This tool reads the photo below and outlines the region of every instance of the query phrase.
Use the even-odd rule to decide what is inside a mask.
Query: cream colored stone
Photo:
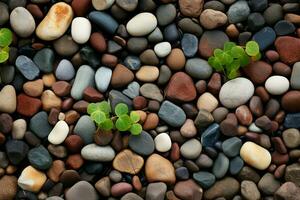
[[[133,36],[142,36],[146,35],[150,33],[156,28],[157,24],[157,20],[155,16],[151,13],[147,12],[142,12],[144,13],[140,13],[135,16],[130,20],[128,22],[126,26],[126,28],[129,34]]]
[[[59,2],[59,3],[54,4],[50,9],[46,16],[38,26],[36,30],[36,34],[39,38],[43,40],[50,41],[57,39],[63,35],[71,24],[73,17],[73,11],[70,5],[67,4],[63,2]]]
[[[240,155],[243,160],[248,164],[253,167],[260,170],[264,170],[268,168],[271,162],[271,156],[268,150],[258,145],[253,142],[247,142],[245,143],[244,143],[240,150]]]
[[[56,123],[56,124],[48,136],[48,141],[53,144],[56,145],[61,144],[66,138],[69,132],[69,128],[68,124],[64,121],[60,121]]]
[[[100,11],[105,10],[111,7],[112,5],[115,1],[116,0],[92,0],[92,4],[95,9]]]
[[[18,186],[25,190],[32,192],[39,192],[42,187],[46,181],[47,179],[46,175],[43,172],[39,171],[31,166],[27,166],[22,172],[18,180]]]
[[[12,135],[13,139],[23,139],[24,136],[26,131],[27,127],[26,121],[23,119],[18,119],[14,121],[12,127]]]
[[[59,97],[57,97],[53,91],[49,90],[45,90],[42,95],[41,98],[43,109],[46,111],[50,111],[51,108],[55,108],[60,109],[62,101]]]
[[[16,93],[16,92],[13,86],[11,85],[5,85],[0,92],[0,112],[12,113],[15,112],[17,104]]]
[[[153,66],[143,66],[137,71],[136,76],[136,78],[141,81],[146,82],[153,82],[158,79],[159,73],[159,69],[157,67]]]
[[[200,96],[197,102],[197,107],[200,111],[200,109],[204,109],[210,112],[214,111],[217,107],[218,105],[218,101],[211,93],[207,92],[206,92]]]

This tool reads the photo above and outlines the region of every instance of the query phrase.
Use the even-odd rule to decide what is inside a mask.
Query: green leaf
[[[119,103],[115,108],[115,114],[120,117],[121,116],[128,113],[128,106],[127,105],[123,103]]]
[[[257,42],[253,41],[250,41],[246,43],[246,50],[245,48],[246,53],[250,56],[256,56],[259,52],[259,46]]]
[[[108,118],[109,119],[107,119],[100,124],[100,127],[103,129],[108,131],[109,130],[113,129],[114,125],[112,120]]]
[[[224,51],[223,56],[224,64],[227,65],[233,62],[233,59],[231,55],[225,52]]]
[[[116,128],[120,131],[125,131],[129,130],[132,124],[131,125],[131,120],[129,116],[127,115],[123,115],[121,116],[117,119],[117,120],[115,124]]]
[[[91,118],[98,124],[100,124],[106,120],[107,118],[104,112],[98,110],[96,111],[91,114]]]
[[[220,49],[215,49],[214,51],[214,55],[215,57],[219,57],[222,56],[222,55],[224,51]]]
[[[231,70],[227,76],[229,79],[233,79],[237,77],[238,73],[237,74],[237,70]]]
[[[261,59],[261,53],[256,54],[258,55],[252,57],[253,62],[254,61],[257,61]]]
[[[133,124],[130,129],[131,134],[134,135],[139,135],[142,131],[142,126],[140,124],[136,123],[137,124]]]
[[[130,116],[131,120],[135,123],[136,123],[140,120],[140,116],[137,112],[133,111],[131,111]]]
[[[97,105],[98,109],[108,115],[111,111],[111,109],[110,104],[106,101],[101,101],[103,102],[97,103]]]
[[[5,50],[0,50],[0,63],[4,63],[7,59],[8,61],[9,56],[8,52],[4,51]]]
[[[12,36],[13,36],[11,31],[7,28],[4,28],[0,29],[0,47],[4,47],[9,46],[12,42]]]
[[[239,46],[236,46],[231,49],[230,53],[233,58],[237,58],[242,57],[240,56],[245,54],[245,53],[243,48]]]
[[[240,65],[243,67],[249,64],[250,62],[250,57],[246,54],[242,55],[239,59],[240,63]]]
[[[226,52],[231,51],[232,48],[236,46],[237,45],[233,42],[225,42],[224,45],[224,51]]]
[[[226,69],[230,70],[228,71],[234,70],[238,70],[240,66],[240,64],[239,60],[234,60],[233,62],[227,65],[226,64]]]
[[[96,103],[90,103],[87,108],[87,113],[91,115],[93,112],[97,111],[97,107],[98,108]]]
[[[209,65],[215,69],[215,70],[219,72],[222,71],[223,71],[223,67],[221,63],[218,58],[212,56],[212,58],[211,56],[208,60]]]

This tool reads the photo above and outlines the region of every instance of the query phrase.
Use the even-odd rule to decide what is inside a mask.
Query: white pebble
[[[170,150],[171,148],[172,143],[170,138],[168,134],[166,133],[162,133],[158,135],[157,135],[154,140],[155,143],[155,147],[157,151],[162,152],[166,152]]]
[[[258,127],[257,127],[255,123],[251,123],[249,127],[248,126],[249,131],[260,133],[264,131],[260,128]]]
[[[171,50],[171,46],[169,42],[163,42],[156,44],[154,47],[154,51],[158,57],[166,57],[169,53],[170,55]]]
[[[73,19],[71,27],[71,34],[74,41],[80,44],[84,44],[85,43],[89,40],[91,33],[91,25],[90,21],[86,18],[82,17],[77,17]]]
[[[289,87],[290,84],[288,79],[286,77],[282,76],[275,75],[277,76],[272,76],[267,79],[265,83],[265,87],[268,92],[273,95],[281,95],[288,91]]]
[[[126,26],[126,28],[129,34],[133,36],[142,36],[146,35],[150,33],[156,28],[157,24],[157,20],[155,16],[151,13],[147,12],[142,12],[144,13],[140,13],[135,16],[130,20],[128,22]]]
[[[64,121],[58,121],[48,136],[48,141],[52,144],[57,145],[63,143],[67,136],[69,132],[69,128],[68,124]]]
[[[26,131],[27,127],[26,121],[23,119],[18,119],[14,121],[12,127],[12,135],[13,139],[23,139],[24,136]]]

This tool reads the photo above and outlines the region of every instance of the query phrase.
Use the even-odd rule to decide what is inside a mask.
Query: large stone
[[[274,193],[275,200],[282,200],[280,199],[289,200],[297,200],[299,198],[300,194],[300,188],[292,182],[285,182],[285,183],[281,185],[279,189]]]
[[[185,200],[201,200],[203,195],[203,191],[201,187],[200,187],[191,179],[184,181],[177,182],[174,188],[174,192],[180,199]]]
[[[256,84],[260,84],[264,83],[267,78],[271,75],[272,71],[272,66],[267,63],[263,61],[257,61],[251,63],[245,67],[244,66],[243,70],[248,77],[249,77],[252,82]]]
[[[179,4],[180,12],[184,15],[190,17],[199,17],[203,8],[204,0],[179,0]]]
[[[205,199],[209,199],[210,200],[215,199],[219,197],[223,197],[227,199],[232,199],[236,193],[237,194],[239,192],[240,186],[239,182],[235,179],[231,177],[227,177],[223,179],[216,182],[211,188],[206,191],[205,190],[204,197]]]
[[[293,66],[292,72],[290,80],[291,87],[294,89],[299,90],[300,88],[300,79],[299,81],[300,73],[300,62],[296,62]]]
[[[150,33],[156,28],[157,24],[157,20],[155,16],[151,13],[145,12],[144,13],[140,13],[129,20],[126,26],[126,28],[129,34],[133,36],[142,36],[146,35]]]
[[[17,68],[26,79],[30,80],[34,80],[39,75],[40,71],[36,64],[28,57],[24,55],[21,55],[17,57],[15,64]]]
[[[11,26],[16,33],[21,37],[27,37],[31,35],[34,32],[35,28],[35,22],[33,17],[29,11],[23,7],[18,7],[13,10],[12,11],[10,15],[10,22]]]
[[[228,17],[229,23],[236,23],[241,22],[247,19],[247,18],[250,13],[250,9],[248,5],[247,1],[238,1],[236,2],[230,6],[227,13]]]
[[[132,174],[138,174],[144,164],[144,161],[142,157],[132,152],[131,150],[125,149],[116,155],[115,159],[113,161],[113,167],[117,170],[121,172]]]
[[[281,99],[281,104],[284,110],[288,112],[300,112],[300,105],[298,101],[299,101],[300,95],[300,91],[294,90],[292,90],[285,93]]]
[[[18,186],[24,190],[37,193],[38,192],[39,192],[46,181],[47,179],[47,177],[43,172],[39,171],[31,166],[29,165],[24,169],[18,179]]]
[[[17,178],[15,176],[11,176],[5,175],[4,176],[0,178],[0,195],[1,199],[6,200],[11,200],[15,199],[15,197],[17,193]]]
[[[289,36],[280,36],[282,37],[278,37],[275,42],[275,46],[280,56],[280,59],[284,62],[288,64],[292,64],[296,62],[300,61],[300,54],[298,53],[300,50],[300,39],[298,38],[293,37]]]
[[[300,164],[298,163],[293,163],[295,164],[288,165],[286,168],[285,173],[285,177],[284,175],[285,181],[289,182],[288,181],[295,183],[299,188],[300,186]]]
[[[80,181],[75,184],[67,191],[65,196],[66,200],[79,200],[83,199],[90,200],[98,200],[99,198],[99,197],[95,189],[89,182],[85,181]]]

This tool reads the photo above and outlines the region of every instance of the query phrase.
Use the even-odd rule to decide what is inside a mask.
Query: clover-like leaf
[[[9,53],[7,51],[1,50],[0,51],[0,63],[4,63],[7,59],[8,61],[9,55]]]
[[[123,115],[128,113],[128,106],[124,103],[119,103],[115,108],[115,114],[119,117]]]
[[[107,118],[104,112],[98,110],[94,112],[91,114],[91,117],[98,125],[105,121]]]
[[[218,58],[217,58],[213,56],[209,58],[208,61],[209,65],[215,69],[215,70],[219,72],[222,71],[223,71],[223,67],[221,63]]]
[[[137,123],[140,119],[140,115],[135,111],[131,111],[130,113],[130,117],[133,123]]]
[[[229,79],[233,79],[237,77],[238,73],[237,74],[237,70],[231,70],[227,75],[227,76]]]
[[[224,45],[224,51],[226,52],[231,51],[232,48],[236,46],[237,45],[233,42],[225,42]]]
[[[257,61],[261,59],[261,53],[259,53],[255,56],[251,57],[253,61]]]
[[[243,48],[239,46],[236,46],[231,49],[230,53],[233,58],[237,58],[242,57],[240,56],[245,54],[245,53]]]
[[[255,55],[259,54],[259,46],[257,42],[253,41],[250,41],[246,43],[246,47],[245,49],[246,53],[250,56],[257,56]]]
[[[0,29],[0,47],[4,47],[9,46],[12,42],[12,36],[13,36],[11,31],[7,28],[4,28]]]
[[[104,120],[100,125],[101,128],[107,131],[113,129],[114,127],[113,121],[112,120],[108,118],[109,119]]]
[[[242,55],[239,59],[240,63],[240,65],[243,67],[249,64],[250,62],[250,57],[246,54]]]
[[[133,124],[130,128],[130,131],[132,135],[139,135],[142,131],[142,126],[140,124],[136,123],[137,124]]]
[[[106,101],[101,101],[103,102],[97,103],[97,105],[98,109],[108,115],[111,111],[111,109],[110,104]]]
[[[115,125],[118,130],[121,131],[126,131],[130,129],[131,125],[132,125],[131,120],[129,116],[125,114],[125,115],[120,116],[116,121]]]
[[[98,108],[96,103],[90,103],[87,108],[87,113],[91,115],[93,112],[97,111],[97,107]]]

